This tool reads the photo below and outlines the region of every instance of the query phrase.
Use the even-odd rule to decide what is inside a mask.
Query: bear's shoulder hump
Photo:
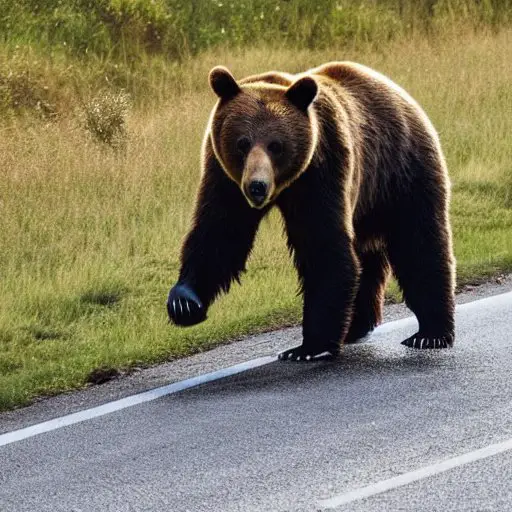
[[[294,75],[287,73],[275,71],[271,71],[265,73],[257,74],[249,76],[239,81],[240,85],[253,84],[261,83],[262,84],[267,84],[278,85],[282,86],[287,87],[293,83],[294,79]]]

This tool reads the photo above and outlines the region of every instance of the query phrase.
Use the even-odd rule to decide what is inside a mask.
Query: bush
[[[0,111],[5,115],[27,111],[36,112],[42,119],[50,119],[56,116],[57,114],[55,105],[50,101],[48,88],[41,84],[39,80],[30,73],[29,70],[10,70],[6,72],[0,72]]]
[[[114,92],[107,90],[103,90],[91,100],[85,104],[81,115],[82,125],[95,141],[103,143],[114,148],[119,148],[124,146],[127,137],[126,128],[126,117],[129,107],[129,97],[124,91]]]

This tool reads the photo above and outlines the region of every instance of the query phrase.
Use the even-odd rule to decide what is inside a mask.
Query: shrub
[[[123,91],[114,92],[109,90],[102,90],[92,99],[83,105],[83,111],[81,115],[82,125],[94,140],[105,144],[114,148],[119,148],[125,145],[127,135],[126,128],[126,118],[130,104],[128,95]]]
[[[42,119],[51,119],[57,115],[56,106],[52,103],[48,88],[41,84],[37,77],[33,76],[28,69],[20,70],[12,69],[0,70],[0,111],[4,116],[25,111],[36,112]]]

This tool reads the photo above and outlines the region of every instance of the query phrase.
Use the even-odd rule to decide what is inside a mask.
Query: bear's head
[[[317,145],[317,124],[314,111],[310,106],[317,95],[318,85],[311,76],[301,77],[289,86],[260,82],[238,84],[229,71],[223,67],[215,67],[210,73],[210,85],[219,98],[211,117],[208,131],[215,155],[230,178],[237,183],[251,206],[257,208],[263,208],[274,200],[280,192],[301,175],[310,163]]]

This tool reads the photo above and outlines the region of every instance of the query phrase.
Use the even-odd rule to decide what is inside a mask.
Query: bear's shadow
[[[361,381],[361,386],[365,386],[371,378],[385,379],[390,380],[436,372],[448,373],[456,369],[455,360],[457,350],[416,350],[390,344],[365,343],[345,347],[341,355],[335,359],[322,359],[309,362],[298,362],[278,361],[250,370],[187,390],[179,395],[199,398],[205,394],[217,397],[224,395],[264,393],[271,392],[295,392],[302,387],[322,386],[332,382],[339,383],[340,389],[345,385]]]

